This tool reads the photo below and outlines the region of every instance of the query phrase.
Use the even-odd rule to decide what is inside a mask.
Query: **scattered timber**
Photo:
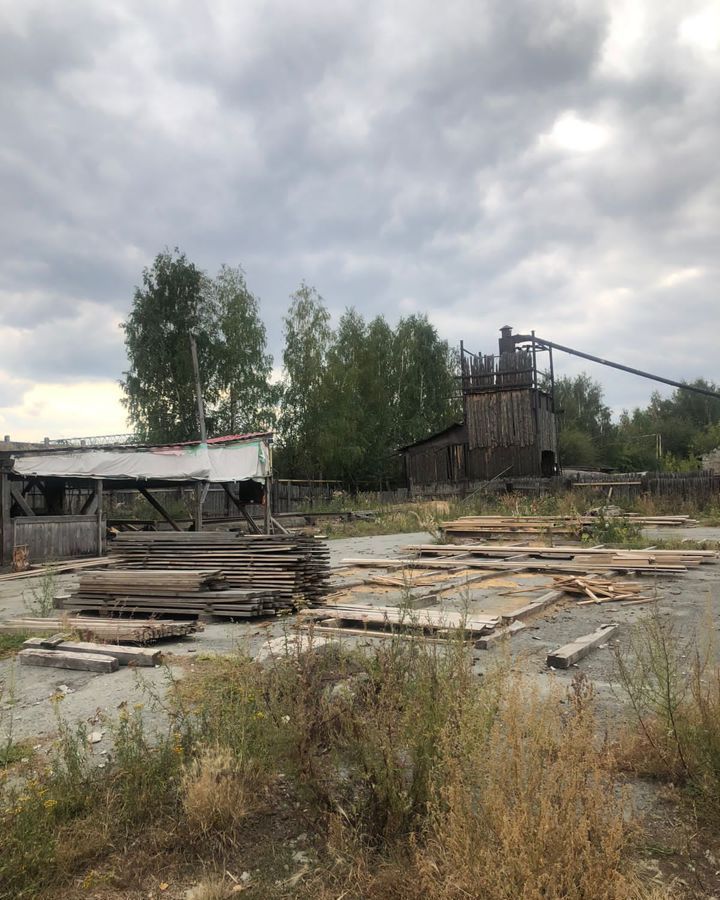
[[[119,665],[118,660],[112,656],[89,653],[62,651],[47,649],[22,649],[17,655],[21,665],[25,665],[80,670],[101,673],[109,673],[117,670]]]
[[[556,668],[567,668],[586,656],[595,648],[606,643],[619,629],[619,624],[605,624],[591,634],[580,637],[570,643],[559,648],[547,656],[547,665]]]
[[[109,644],[52,639],[48,642],[42,638],[30,638],[23,643],[23,649],[40,649],[110,656],[118,661],[119,665],[129,665],[147,667],[151,667],[160,664],[162,655],[159,650],[146,648],[113,646]]]
[[[643,586],[637,582],[617,581],[602,578],[597,575],[590,575],[586,577],[554,577],[555,587],[560,591],[571,594],[582,596],[589,599],[579,601],[581,605],[614,601],[649,602],[660,598],[646,596],[642,594]]]
[[[583,575],[589,571],[608,570],[652,574],[681,574],[687,571],[687,565],[670,562],[648,560],[618,555],[608,560],[599,560],[590,564],[579,561],[532,560],[528,559],[521,562],[499,559],[476,559],[464,558],[458,561],[426,558],[409,560],[405,559],[345,559],[342,563],[355,567],[388,568],[411,568],[453,570],[471,568],[479,568],[501,571],[507,570],[535,572],[570,572]]]

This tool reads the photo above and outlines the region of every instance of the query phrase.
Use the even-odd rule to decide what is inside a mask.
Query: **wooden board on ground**
[[[132,647],[123,647],[92,642],[83,642],[64,640],[58,643],[54,639],[46,640],[42,638],[30,638],[23,643],[23,649],[41,649],[110,656],[116,659],[120,665],[129,665],[147,667],[152,667],[160,663],[162,656],[161,651],[155,649]]]
[[[562,596],[562,591],[558,590],[551,590],[533,601],[519,608],[501,616],[503,624],[510,624],[517,621],[523,621],[530,618],[559,600]]]
[[[552,667],[565,669],[586,656],[595,648],[606,643],[618,630],[620,625],[614,623],[603,625],[593,633],[578,638],[547,655],[547,665]]]
[[[526,627],[521,621],[515,621],[504,627],[499,628],[487,635],[481,636],[474,644],[475,649],[485,650],[490,649],[520,631]]]
[[[54,650],[48,649],[22,649],[17,655],[21,665],[49,667],[87,671],[99,673],[108,673],[117,671],[119,664],[116,658],[105,655]]]

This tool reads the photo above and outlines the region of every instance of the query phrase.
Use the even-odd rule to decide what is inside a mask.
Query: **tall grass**
[[[105,769],[97,768],[83,727],[73,728],[59,719],[60,737],[50,767],[4,788],[0,806],[0,897],[35,897],[43,888],[60,896],[71,879],[100,870],[113,853],[133,853],[157,867],[175,853],[186,871],[241,871],[254,828],[273,846],[275,830],[287,829],[288,815],[310,836],[319,860],[295,877],[270,868],[252,874],[257,896],[441,898],[608,898],[645,897],[630,873],[629,844],[633,834],[625,799],[613,783],[610,755],[597,742],[592,693],[578,681],[568,700],[559,690],[539,694],[513,675],[504,663],[478,680],[459,633],[445,645],[399,636],[364,654],[329,645],[288,643],[288,651],[262,665],[242,654],[196,662],[195,671],[173,685],[169,701],[170,725],[164,734],[147,734],[142,708],[122,709],[113,729],[114,747]],[[143,864],[135,863],[135,888],[141,891]],[[223,881],[208,883],[208,889],[225,890]]]

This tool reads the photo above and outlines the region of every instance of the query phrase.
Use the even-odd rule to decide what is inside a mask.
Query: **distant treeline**
[[[653,393],[647,407],[624,412],[614,421],[609,408],[605,405],[601,385],[584,374],[571,378],[560,378],[555,385],[556,408],[562,411],[559,421],[560,458],[563,465],[608,466],[621,471],[663,470],[670,471],[688,471],[700,467],[700,456],[720,446],[720,400],[677,389],[669,399],[662,399],[657,392]],[[720,390],[716,384],[700,379],[691,384],[714,391]]]
[[[272,429],[277,435],[275,466],[281,477],[338,480],[350,485],[379,487],[400,477],[397,449],[461,419],[457,353],[438,334],[425,316],[403,316],[393,328],[381,315],[367,322],[355,309],[347,309],[333,329],[329,311],[315,288],[304,283],[291,295],[285,317],[281,378],[275,380],[259,303],[248,287],[242,269],[223,266],[214,279],[199,269],[177,250],[160,253],[143,275],[124,328],[129,367],[122,384],[128,415],[137,433],[145,440],[161,443],[197,439],[198,424],[189,336],[195,334],[209,436]],[[679,390],[668,401],[653,393],[648,407],[624,413],[614,422],[599,384],[585,375],[556,380],[556,405],[559,410],[561,461],[563,465],[608,466],[621,470],[697,468],[699,455],[720,446],[720,401]],[[717,391],[711,382],[699,381],[694,383]]]
[[[336,479],[350,485],[378,485],[398,479],[399,469],[396,448],[444,427],[461,416],[457,379],[458,357],[424,316],[403,316],[394,328],[381,315],[367,322],[356,310],[348,309],[333,329],[328,309],[316,289],[304,283],[291,295],[285,321],[281,379],[275,381],[258,301],[248,288],[242,269],[223,267],[214,279],[194,266],[182,252],[162,252],[144,272],[124,328],[129,367],[122,382],[124,402],[135,431],[145,440],[161,443],[197,439],[198,424],[189,336],[195,334],[208,436],[272,429],[277,433],[275,468],[282,477]]]

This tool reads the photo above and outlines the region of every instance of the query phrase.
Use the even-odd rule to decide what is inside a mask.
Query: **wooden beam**
[[[285,534],[290,534],[290,531],[281,524],[278,520],[271,516],[270,519],[274,530],[280,533]]]
[[[0,563],[3,565],[10,565],[12,559],[14,539],[13,532],[13,524],[11,518],[11,498],[9,477],[6,472],[0,471]]]
[[[170,524],[173,529],[178,532],[183,531],[180,527],[170,516],[159,501],[145,488],[140,486],[138,489],[140,493],[163,518]]]
[[[104,548],[105,538],[105,529],[103,521],[103,480],[98,480],[95,484],[95,490],[94,494],[95,502],[95,509],[97,517],[97,552],[98,556],[102,556]]]
[[[236,497],[226,483],[222,483],[222,487],[226,494],[233,502],[247,522],[252,532],[253,533],[258,534],[262,533],[254,519],[248,512],[245,504]]]
[[[620,626],[614,623],[603,625],[593,633],[578,638],[574,641],[559,648],[547,656],[547,665],[556,668],[568,668],[580,659],[586,656],[595,648],[606,643],[618,630]]]
[[[94,490],[88,497],[78,513],[81,515],[94,515],[97,509],[97,492]]]
[[[526,605],[507,614],[502,614],[501,618],[504,624],[509,624],[529,618],[553,604],[562,597],[563,593],[561,590],[552,590]]]
[[[117,659],[111,656],[88,653],[81,653],[37,648],[21,650],[17,655],[21,665],[64,668],[102,673],[108,673],[117,671],[119,664]]]
[[[29,505],[16,483],[9,481],[9,486],[11,497],[15,502],[25,516],[31,517],[35,516],[35,512]]]
[[[160,650],[155,649],[113,645],[93,642],[66,640],[63,636],[46,639],[38,637],[30,638],[23,643],[23,649],[45,649],[59,651],[68,651],[73,653],[96,654],[111,657],[117,660],[120,665],[131,665],[147,667],[152,667],[160,664],[162,654]]]

